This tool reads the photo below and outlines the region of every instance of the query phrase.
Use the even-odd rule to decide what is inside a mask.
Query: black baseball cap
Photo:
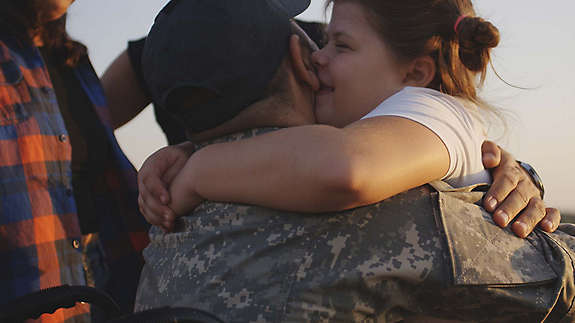
[[[192,132],[200,132],[217,126],[234,117],[245,108],[264,97],[269,84],[289,50],[290,19],[304,11],[310,5],[310,0],[171,0],[158,14],[146,40],[142,60],[144,77],[155,103],[173,113]],[[197,88],[211,91],[215,96],[191,107],[184,107],[168,104],[168,98],[173,91],[182,88]]]

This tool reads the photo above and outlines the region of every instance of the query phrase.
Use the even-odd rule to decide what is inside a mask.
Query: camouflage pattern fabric
[[[494,225],[490,216],[475,204],[481,197],[479,192],[454,191],[440,183],[435,183],[435,189],[428,185],[408,191],[376,204],[343,212],[316,214],[293,213],[246,205],[206,202],[190,215],[180,219],[176,232],[164,235],[157,227],[150,231],[151,243],[144,252],[146,264],[142,273],[136,304],[137,311],[164,306],[179,306],[199,308],[215,314],[227,322],[428,322],[433,319],[486,322],[507,322],[574,321],[571,306],[574,294],[572,252],[575,242],[569,232],[554,234],[537,232],[526,239],[520,239]],[[260,133],[253,131],[227,138],[233,140]]]

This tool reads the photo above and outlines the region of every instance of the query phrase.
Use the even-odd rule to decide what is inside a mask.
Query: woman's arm
[[[553,208],[541,208],[537,203],[540,199],[540,193],[525,172],[520,170],[514,157],[502,150],[495,143],[485,141],[482,147],[484,168],[492,168],[493,184],[484,201],[485,208],[490,212],[503,210],[508,216],[508,220],[518,217],[517,221],[513,224],[513,230],[518,236],[523,237],[530,233],[538,225],[547,232],[555,231],[561,219],[559,211]],[[174,168],[174,156],[172,150],[162,149],[154,154],[143,164],[138,176],[140,187],[140,206],[143,213],[151,223],[161,225],[169,231],[173,226],[175,215],[173,211],[166,206],[170,201],[168,191],[171,181],[175,176],[175,172],[180,170],[180,161]],[[193,202],[187,201],[188,206],[195,207],[199,201],[196,195],[191,195]],[[518,222],[523,223],[527,226],[527,230],[516,226]],[[498,218],[494,215],[494,219],[499,225],[506,226]],[[494,205],[490,205],[490,196],[498,202]],[[185,160],[181,162],[181,168],[190,155],[185,154]],[[176,149],[176,156],[182,155]],[[146,194],[147,190],[151,194]],[[169,176],[165,174],[174,174]]]
[[[304,212],[321,212],[347,209],[377,202],[401,192],[442,177],[449,169],[449,155],[446,147],[436,134],[421,124],[403,118],[386,116],[361,120],[343,129],[326,126],[308,126],[289,128],[245,140],[209,146],[193,154],[169,188],[173,203],[169,206],[179,215],[190,210],[194,202],[186,202],[189,197],[199,196],[210,200],[236,202],[260,205],[279,209]]]

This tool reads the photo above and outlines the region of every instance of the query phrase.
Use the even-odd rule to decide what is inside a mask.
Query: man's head
[[[226,0],[172,0],[159,14],[148,36],[143,57],[144,76],[152,92],[155,103],[172,112],[184,123],[191,133],[201,133],[213,129],[236,119],[268,101],[288,105],[301,88],[294,89],[294,83],[313,83],[310,75],[304,75],[312,68],[304,42],[289,39],[294,31],[289,19],[306,9],[310,0],[260,0],[247,2]],[[268,114],[286,113],[277,110],[268,102],[266,109],[259,108],[260,112],[251,114],[240,127],[264,126],[267,110]],[[307,70],[298,72],[297,67]]]

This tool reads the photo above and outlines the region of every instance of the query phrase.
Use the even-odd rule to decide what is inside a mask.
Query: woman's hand
[[[174,213],[178,215],[184,215],[193,211],[198,205],[202,203],[204,199],[198,194],[195,188],[196,180],[194,158],[189,158],[184,166],[170,184],[169,188],[171,199],[169,206]],[[173,229],[175,218],[168,218],[164,225],[169,232]]]
[[[176,176],[184,166],[189,157],[193,151],[193,145],[190,143],[184,143],[179,145],[164,147],[148,157],[142,166],[138,174],[138,182],[139,196],[138,201],[141,212],[149,223],[160,226],[166,231],[171,231],[177,214],[168,206],[172,200],[168,190],[170,185]]]
[[[554,232],[559,225],[561,218],[559,210],[552,208],[545,208],[539,189],[535,186],[527,172],[521,168],[512,155],[501,149],[494,142],[486,141],[482,146],[484,167],[492,169],[493,184],[486,194],[484,200],[484,206],[486,210],[493,213],[494,222],[504,228],[517,217],[512,226],[513,232],[520,237],[525,237],[534,230],[537,225],[542,229],[548,232]]]

